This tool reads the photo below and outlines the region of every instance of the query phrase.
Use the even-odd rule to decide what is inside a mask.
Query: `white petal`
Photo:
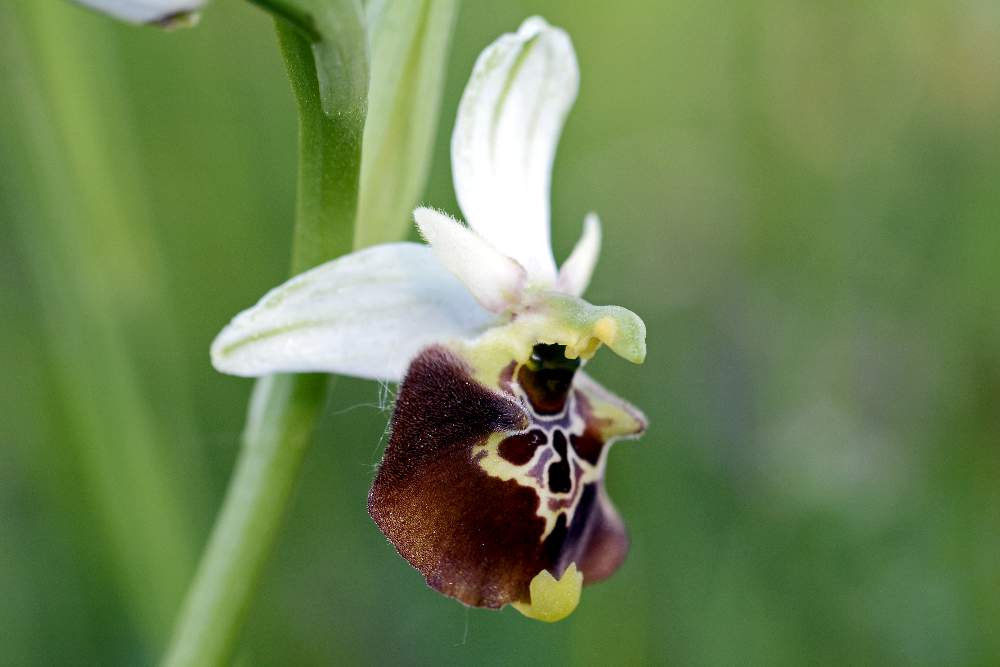
[[[167,21],[180,15],[188,14],[196,11],[204,4],[205,0],[75,0],[79,3],[124,21],[135,23],[158,23]]]
[[[462,281],[483,307],[497,314],[519,304],[527,279],[526,270],[514,260],[498,251],[474,232],[449,216],[431,208],[419,208],[414,211],[414,218],[422,234],[434,250],[443,265]]]
[[[468,290],[444,268],[428,246],[411,243],[397,243],[374,246],[321,265],[295,277],[266,294],[256,305],[237,316],[216,338],[211,349],[213,365],[222,372],[245,376],[257,376],[280,372],[329,372],[366,378],[399,381],[412,357],[423,347],[434,342],[477,335],[494,318],[472,298]]]
[[[557,277],[550,242],[549,220],[551,167],[563,122],[577,94],[579,77],[577,62],[568,34],[536,16],[525,21],[517,33],[503,35],[479,56],[461,102],[452,139],[452,168],[457,197],[468,224],[499,251],[524,265],[533,281],[550,286]]]
[[[585,217],[583,233],[569,256],[560,268],[557,284],[557,288],[562,292],[576,296],[581,296],[590,282],[599,255],[601,243],[601,226],[598,216],[594,213],[590,213]]]

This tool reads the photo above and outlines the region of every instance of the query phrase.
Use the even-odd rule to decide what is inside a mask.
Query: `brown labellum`
[[[564,359],[561,346],[536,346],[536,354],[527,363],[508,366],[491,387],[478,382],[468,364],[456,353],[440,345],[427,348],[413,361],[401,385],[391,424],[390,440],[369,495],[369,513],[400,554],[422,573],[430,586],[469,605],[497,608],[515,601],[528,602],[530,580],[544,569],[558,577],[574,561],[588,584],[609,576],[625,558],[628,542],[622,522],[602,489],[607,441],[639,433],[645,425],[640,413],[576,372],[578,361]],[[595,402],[610,402],[627,417],[625,427],[597,414]]]

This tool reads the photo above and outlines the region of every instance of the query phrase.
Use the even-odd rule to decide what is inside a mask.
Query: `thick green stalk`
[[[254,388],[240,455],[221,511],[189,594],[165,663],[169,665],[220,665],[229,660],[263,567],[275,541],[320,409],[324,402],[328,384],[327,377],[322,375],[279,375],[261,379]]]
[[[280,20],[276,22],[282,51],[299,109],[299,133],[300,153],[298,186],[299,190],[292,261],[293,275],[352,250],[354,220],[357,213],[362,141],[365,119],[364,100],[348,105],[331,114],[324,113],[312,47],[299,31]]]
[[[254,388],[240,455],[221,511],[181,615],[164,664],[175,666],[224,664],[230,658],[263,567],[273,547],[317,419],[328,392],[328,378],[323,375],[278,375],[261,379]],[[293,275],[350,250],[357,203],[364,110],[361,104],[329,115],[323,111],[312,45],[294,28],[279,19],[278,34],[299,109],[300,135],[299,189],[292,263]]]

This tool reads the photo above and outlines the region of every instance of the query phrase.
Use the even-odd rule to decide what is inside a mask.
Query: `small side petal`
[[[197,18],[196,12],[204,5],[205,0],[75,0],[80,4],[126,22],[138,24],[156,24],[172,27]]]
[[[527,278],[525,270],[514,260],[498,251],[471,230],[443,213],[427,208],[419,208],[414,211],[414,217],[422,235],[428,241],[443,265],[462,281],[479,302],[490,311],[500,313],[519,303]]]
[[[585,217],[583,233],[568,258],[560,268],[557,284],[557,290],[575,296],[581,296],[589,284],[599,255],[601,244],[601,226],[598,216],[594,213],[590,213]]]
[[[550,185],[552,164],[564,120],[576,96],[579,83],[579,70],[569,35],[536,17],[526,20],[516,34],[505,34],[480,54],[461,102],[452,139],[452,165],[455,190],[468,225],[500,251],[522,263],[535,283],[550,285],[557,279],[550,241]]]
[[[279,372],[329,372],[365,378],[398,381],[417,352],[429,343],[477,335],[494,317],[479,305],[465,287],[442,266],[429,247],[411,242],[375,246],[334,260],[297,276],[265,295],[256,305],[237,316],[214,340],[211,350],[213,364],[221,372],[244,376],[259,376]]]

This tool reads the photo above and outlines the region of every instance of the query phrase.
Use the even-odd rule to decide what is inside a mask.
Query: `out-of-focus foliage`
[[[1000,6],[992,0],[820,3],[803,0],[590,3],[556,2],[465,3],[458,18],[427,202],[453,203],[446,149],[458,98],[478,50],[534,12],[570,31],[583,71],[581,93],[556,159],[553,212],[557,256],[565,257],[588,209],[602,214],[606,247],[588,298],[635,309],[649,325],[649,360],[639,369],[604,353],[592,372],[648,412],[652,428],[641,442],[619,444],[611,457],[608,485],[632,531],[633,553],[618,576],[585,591],[579,611],[558,626],[535,624],[512,612],[469,611],[435,594],[396,555],[365,514],[365,495],[381,450],[388,393],[371,382],[340,380],[245,634],[246,653],[254,664],[511,664],[995,664],[1000,657],[1000,173]],[[283,279],[287,267],[295,180],[295,111],[268,17],[245,2],[213,2],[197,29],[174,33],[125,27],[66,3],[9,0],[0,10],[0,368],[0,664],[133,664],[154,662],[223,491],[235,455],[250,383],[215,373],[208,364],[208,343],[229,317]]]

